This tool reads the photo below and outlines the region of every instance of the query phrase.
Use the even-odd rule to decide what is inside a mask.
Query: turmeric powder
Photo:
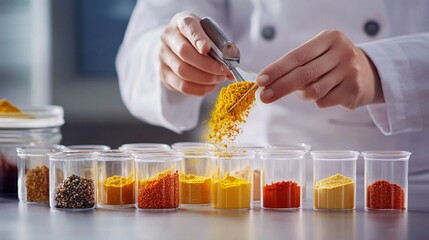
[[[180,177],[180,204],[207,204],[211,202],[211,178],[196,175],[192,174],[186,174],[182,173]]]
[[[135,180],[131,177],[123,177],[115,175],[106,179],[99,183],[98,200],[98,204],[103,205],[129,205],[135,203],[135,192],[134,187]]]
[[[236,136],[241,133],[242,130],[240,124],[245,123],[251,109],[254,105],[255,99],[255,95],[257,88],[252,88],[257,83],[251,82],[235,82],[237,83],[230,84],[226,87],[222,88],[214,107],[210,115],[210,119],[208,121],[208,132],[207,137],[210,143],[219,147],[228,148],[228,145],[235,140]],[[232,106],[237,103],[242,96],[249,91],[251,90],[235,107],[231,109]]]
[[[227,173],[225,178],[213,181],[212,191],[213,193],[213,207],[220,209],[233,209],[250,208],[251,198],[251,183],[245,180],[238,177],[232,176]]]
[[[351,178],[344,176],[340,174],[336,174],[329,177],[321,180],[316,183],[314,187],[314,207],[317,209],[355,209],[355,184]]]

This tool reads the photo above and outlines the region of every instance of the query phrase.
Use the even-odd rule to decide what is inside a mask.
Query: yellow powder
[[[21,110],[6,99],[0,99],[0,118],[34,118],[30,115],[25,113],[24,114]]]
[[[337,174],[321,180],[317,182],[314,188],[314,207],[318,209],[354,209],[355,205],[355,184],[351,178],[344,176],[340,174]]]
[[[228,148],[228,145],[234,141],[237,135],[241,133],[242,130],[240,125],[245,122],[255,101],[255,93],[257,89],[256,87],[252,89],[255,85],[257,83],[249,82],[237,82],[222,88],[214,107],[210,115],[210,118],[208,122],[208,132],[207,136],[210,143],[219,147]],[[244,94],[250,90],[253,89],[229,112],[228,111]]]
[[[211,202],[211,178],[196,175],[192,174],[186,174],[188,175],[182,173],[180,176],[180,204],[207,204]]]
[[[253,176],[250,176],[254,178],[253,187],[253,200],[256,201],[260,201],[261,194],[260,183],[260,170],[255,170],[257,169],[253,170]],[[246,167],[241,170],[234,171],[233,174],[235,176],[243,179],[247,179],[249,178],[250,170],[251,172],[250,167]]]
[[[134,180],[133,177],[123,177],[115,175],[110,177],[99,183],[98,198],[98,203],[105,205],[123,205],[134,204],[135,202]]]
[[[247,181],[237,177],[231,176],[227,173],[226,177],[222,179],[214,181],[212,186],[213,192],[213,207],[220,209],[231,209],[250,208],[251,196],[251,183]]]

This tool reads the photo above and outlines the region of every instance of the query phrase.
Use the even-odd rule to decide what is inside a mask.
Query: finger
[[[189,42],[185,37],[177,32],[177,33],[162,34],[161,39],[165,45],[166,45],[183,61],[203,71],[216,75],[226,75],[228,72],[227,67],[218,61],[206,55],[199,54]]]
[[[257,81],[259,86],[264,86],[268,85],[274,81],[298,67],[304,65],[309,62],[318,57],[324,53],[329,50],[332,45],[332,39],[329,34],[325,31],[320,33],[310,40],[302,45],[294,49],[277,60],[262,70],[257,77]]]
[[[318,100],[326,96],[328,93],[330,91],[342,82],[344,79],[343,73],[341,69],[336,68],[322,76],[320,79],[306,86],[302,89],[302,93],[301,95],[303,99],[310,100]]]
[[[210,44],[210,40],[202,28],[200,22],[200,18],[193,14],[188,13],[184,12],[180,14],[177,20],[177,26],[179,30],[189,41],[200,54],[207,54],[211,48]]]
[[[204,96],[216,90],[217,86],[218,85],[205,85],[197,84],[192,82],[186,81],[177,77],[177,76],[172,70],[167,67],[169,66],[165,66],[164,72],[163,74],[165,83],[169,85],[169,86],[177,91],[190,96]]]
[[[204,85],[211,85],[220,83],[226,80],[226,75],[214,75],[203,71],[183,61],[168,48],[166,47],[162,47],[160,53],[161,61],[165,63],[179,78],[189,81]]]
[[[295,91],[303,88],[311,83],[317,81],[321,77],[335,68],[338,64],[338,59],[336,51],[329,51],[324,54],[304,65],[296,68],[287,74],[278,79],[264,88],[268,89],[272,89],[273,93],[270,98],[262,93],[261,100],[266,103],[272,102]]]
[[[338,85],[329,92],[322,98],[316,101],[317,106],[320,108],[326,108],[338,105],[342,105],[348,108],[349,108],[349,105],[353,102],[353,98],[349,97],[351,96],[349,89],[350,90],[344,80],[342,83]]]

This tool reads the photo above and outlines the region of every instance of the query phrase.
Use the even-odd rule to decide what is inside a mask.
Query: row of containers
[[[305,191],[305,159],[313,159],[313,192],[314,210],[354,210],[356,205],[356,162],[360,154],[355,151],[309,151],[309,146],[302,144],[296,145],[261,147],[239,147],[224,151],[214,150],[204,143],[181,142],[171,146],[164,144],[124,144],[117,150],[111,150],[106,146],[84,146],[66,147],[58,145],[48,148],[26,147],[17,149],[18,159],[18,196],[21,202],[49,204],[52,209],[81,210],[100,208],[126,208],[135,207],[142,210],[159,211],[172,210],[183,207],[211,206],[216,209],[251,209],[256,201],[263,209],[284,210],[301,209]],[[402,211],[407,209],[408,183],[408,160],[411,153],[403,151],[370,151],[361,153],[365,163],[365,210],[379,210]]]

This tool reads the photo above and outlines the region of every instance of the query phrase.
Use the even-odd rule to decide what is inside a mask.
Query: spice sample
[[[15,194],[16,196],[17,190],[17,180],[18,170],[16,165],[11,163],[8,159],[0,153],[0,195],[4,195]]]
[[[45,166],[38,166],[34,168],[29,170],[28,170],[25,176],[26,198],[26,202],[49,202],[49,168]]]
[[[355,184],[351,178],[344,176],[340,174],[337,174],[321,180],[317,182],[314,188],[314,207],[318,209],[354,209],[355,205]]]
[[[135,184],[133,177],[124,177],[115,175],[106,179],[99,183],[98,196],[98,204],[105,205],[124,205],[135,204],[134,182]]]
[[[93,208],[95,204],[95,197],[94,193],[95,189],[94,180],[76,175],[73,174],[67,178],[61,183],[57,186],[55,195],[55,199],[56,203],[55,207],[60,208]]]
[[[251,196],[251,183],[238,177],[232,176],[227,173],[225,178],[217,180],[213,182],[213,207],[221,209],[229,209],[250,208]]]
[[[269,185],[265,185],[263,188],[263,208],[300,208],[300,186],[298,186],[296,182],[290,181],[282,181],[280,182],[276,182]]]
[[[245,122],[255,101],[255,93],[257,89],[256,87],[252,89],[256,83],[250,82],[235,82],[237,83],[230,84],[226,87],[222,88],[214,107],[210,115],[210,119],[208,121],[208,138],[210,143],[222,147],[227,148],[230,143],[234,141],[236,137],[242,130],[240,125]],[[231,107],[239,101],[242,96],[249,91],[251,90],[232,110]]]
[[[405,193],[403,189],[399,185],[383,180],[378,180],[373,183],[367,187],[367,208],[378,209],[405,209]]]
[[[254,169],[253,174],[254,181],[253,186],[253,200],[256,201],[260,201],[261,199],[261,188],[260,184],[261,176],[261,170],[257,169]]]
[[[211,178],[209,178],[192,174],[184,174],[182,173],[180,177],[180,204],[207,204],[211,202]]]
[[[170,168],[164,171],[159,173],[155,176],[147,179],[140,180],[138,190],[138,207],[145,209],[156,209],[177,208],[179,205],[179,174],[177,170],[173,172]]]

